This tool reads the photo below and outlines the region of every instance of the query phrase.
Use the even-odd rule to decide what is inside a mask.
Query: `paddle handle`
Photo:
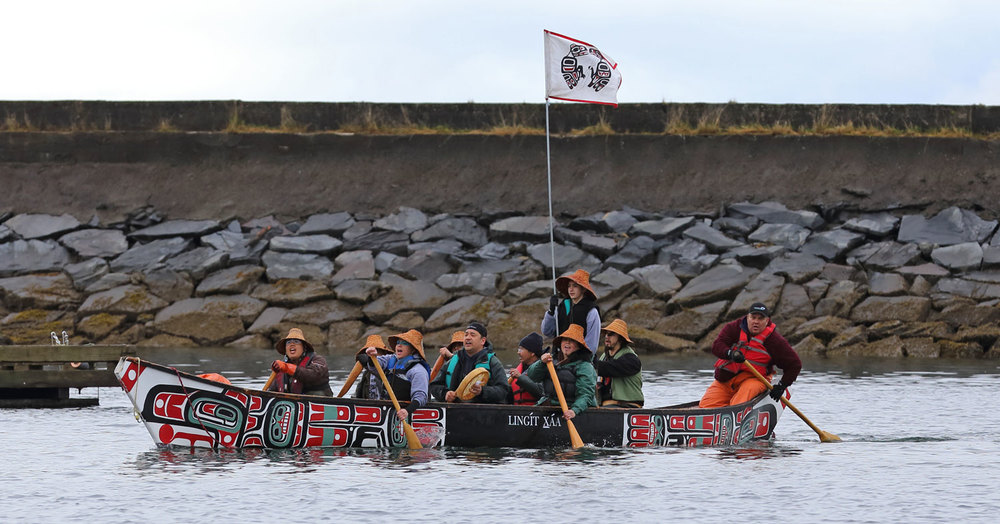
[[[799,410],[786,398],[782,397],[781,401],[806,423],[809,427],[815,431],[823,442],[834,442],[842,440],[838,436],[824,431],[819,428],[814,424]],[[759,372],[751,365],[742,366],[752,372],[761,382],[765,384],[768,390],[774,389],[772,384]]]
[[[564,412],[569,410],[565,398],[563,391],[553,364],[551,361],[547,361],[546,364],[556,392],[561,408]],[[572,420],[566,420],[570,436],[571,444],[573,448],[581,448],[584,444]]]
[[[362,371],[362,366],[360,362],[356,362],[349,375],[344,385],[336,397],[343,397],[351,387],[355,381]]]
[[[429,377],[429,381],[433,381],[434,379],[440,371],[443,366],[444,360],[444,355],[439,355],[432,368]]]
[[[382,381],[385,388],[396,411],[401,411],[401,407],[381,366],[377,359],[372,359],[375,368]],[[409,449],[423,449],[415,432],[408,422],[403,421],[404,433],[406,437]]]
[[[266,391],[269,390],[277,375],[277,373],[272,371],[272,372],[262,389],[262,391]]]

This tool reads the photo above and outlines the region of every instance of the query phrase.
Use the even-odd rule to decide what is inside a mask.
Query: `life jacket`
[[[513,393],[513,404],[518,405],[533,405],[537,403],[538,398],[524,389],[519,385],[517,380],[511,381],[511,386]],[[523,362],[518,364],[517,371],[523,374],[525,370]]]
[[[575,304],[569,299],[564,299],[557,309],[557,336],[569,328],[570,324],[575,324],[580,325],[587,333],[587,318],[591,309],[599,309],[595,301],[585,297]]]
[[[280,373],[278,379],[279,387],[278,391],[283,392],[287,392],[297,394],[303,394],[304,390],[304,384],[300,381],[296,379],[291,375],[284,373]],[[307,366],[312,359],[315,353],[309,353],[303,357],[297,366],[303,367]]]
[[[412,368],[417,365],[423,365],[429,372],[429,368],[424,361],[411,355],[400,360],[397,360],[396,355],[391,355],[386,365],[388,371],[387,378],[395,396],[399,400],[410,400],[411,384],[405,375]],[[380,393],[384,391],[384,387],[381,387]],[[386,393],[385,398],[389,397]]]
[[[731,360],[723,359],[718,359],[715,364],[715,368],[724,370],[729,372],[734,376],[746,365],[751,365],[762,375],[767,375],[771,361],[771,357],[764,345],[764,341],[776,330],[776,325],[772,321],[760,334],[751,338],[741,324],[740,329],[740,339],[739,348],[743,353],[746,359],[745,363],[737,363]]]
[[[571,404],[576,398],[576,366],[560,366],[556,368],[556,374],[562,389],[567,404]],[[547,376],[542,384],[544,395],[550,399],[557,399],[558,397],[550,376]]]
[[[444,383],[447,389],[453,391],[457,389],[464,377],[459,377],[454,372],[460,359],[456,352],[455,356],[448,361],[448,365],[445,372]],[[478,368],[483,368],[490,371],[490,363],[493,356],[492,345],[490,345],[490,350],[486,353],[486,357],[474,365],[473,369]],[[486,347],[484,349],[480,351],[486,351]],[[453,384],[453,378],[456,382]]]

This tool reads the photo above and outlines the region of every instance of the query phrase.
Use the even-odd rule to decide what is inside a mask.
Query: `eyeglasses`
[[[413,346],[407,342],[403,340],[399,340],[395,343],[398,345],[411,346]]]
[[[287,339],[285,343],[286,345],[291,344],[302,345],[304,341],[297,339]]]

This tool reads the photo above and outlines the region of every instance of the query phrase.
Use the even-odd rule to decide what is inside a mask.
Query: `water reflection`
[[[717,453],[715,457],[720,460],[752,460],[771,459],[789,457],[800,455],[804,450],[798,448],[783,446],[778,446],[768,443],[761,443],[757,445],[734,448],[716,448]]]

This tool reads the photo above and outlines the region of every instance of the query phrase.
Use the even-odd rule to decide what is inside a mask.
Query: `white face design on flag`
[[[617,63],[594,46],[556,33],[545,31],[546,97],[562,100],[613,105],[617,106],[617,91],[621,83],[621,76],[617,69]]]

